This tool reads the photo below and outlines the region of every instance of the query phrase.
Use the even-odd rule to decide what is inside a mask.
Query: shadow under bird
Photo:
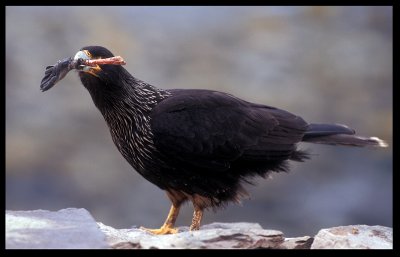
[[[378,138],[356,136],[354,130],[344,125],[334,124],[307,123],[300,117],[281,109],[265,105],[248,102],[226,93],[209,90],[187,89],[159,89],[134,77],[122,67],[125,63],[121,57],[116,57],[106,48],[99,46],[88,46],[83,48],[72,58],[67,58],[52,66],[47,67],[40,87],[43,92],[50,89],[72,69],[77,70],[82,83],[89,92],[96,106],[102,114],[109,128],[113,141],[120,152],[136,171],[149,181],[165,191],[172,204],[168,217],[160,229],[144,229],[155,234],[166,234],[178,232],[174,226],[181,204],[187,201],[192,201],[194,208],[193,220],[189,230],[199,230],[204,209],[220,207],[229,202],[237,202],[248,195],[243,187],[244,183],[257,176],[265,177],[268,173],[288,171],[288,161],[302,161],[309,158],[307,153],[297,148],[298,143],[303,142],[334,145],[387,147],[386,143]]]

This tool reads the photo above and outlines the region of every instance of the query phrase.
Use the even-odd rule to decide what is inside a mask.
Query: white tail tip
[[[385,141],[380,139],[377,137],[370,137],[370,140],[372,140],[376,142],[377,143],[379,147],[388,147],[388,145]]]

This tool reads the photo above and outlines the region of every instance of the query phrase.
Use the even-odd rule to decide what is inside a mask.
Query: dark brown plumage
[[[50,88],[61,79],[70,69],[77,68],[82,83],[89,92],[96,106],[102,114],[110,130],[113,141],[126,160],[145,178],[166,192],[172,203],[171,211],[164,225],[159,230],[149,230],[158,234],[175,233],[174,225],[181,204],[188,200],[192,201],[195,210],[191,230],[199,229],[203,210],[210,207],[218,207],[230,201],[238,202],[246,193],[241,185],[256,176],[265,176],[270,172],[288,171],[288,160],[302,161],[308,158],[308,154],[296,148],[297,144],[302,141],[315,143],[360,146],[385,146],[384,142],[377,138],[369,138],[354,136],[355,132],[346,126],[337,124],[309,124],[300,117],[283,110],[266,105],[251,103],[225,93],[208,90],[165,90],[159,89],[135,78],[121,66],[104,64],[86,66],[87,60],[108,58],[114,56],[109,50],[98,46],[89,46],[81,49],[74,58],[65,59],[54,66],[49,66],[41,86],[43,91]]]

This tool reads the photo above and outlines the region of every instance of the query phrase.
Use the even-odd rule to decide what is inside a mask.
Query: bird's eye
[[[86,54],[90,59],[94,57],[92,55],[88,50],[84,50],[84,51]]]

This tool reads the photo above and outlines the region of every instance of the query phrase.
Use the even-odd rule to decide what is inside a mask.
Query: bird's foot
[[[200,229],[200,224],[196,225],[194,225],[192,224],[189,229],[191,231],[196,231]]]
[[[171,226],[165,225],[164,224],[161,228],[157,229],[152,229],[141,227],[139,228],[141,229],[151,233],[155,235],[159,235],[174,234],[178,233],[178,229]]]

